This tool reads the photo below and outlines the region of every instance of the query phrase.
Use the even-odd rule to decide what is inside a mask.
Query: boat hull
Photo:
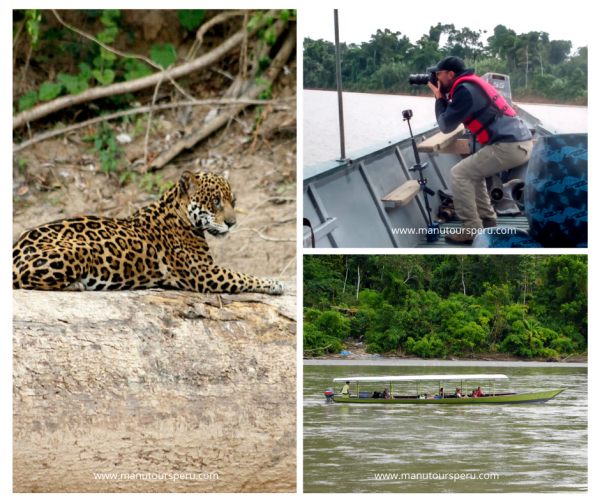
[[[417,404],[422,405],[426,404],[447,405],[486,404],[516,404],[546,402],[567,389],[565,388],[520,394],[474,398],[470,398],[422,399],[385,399],[357,398],[353,397],[347,398],[339,396],[334,396],[334,401],[340,403],[382,404],[388,405],[397,404]]]

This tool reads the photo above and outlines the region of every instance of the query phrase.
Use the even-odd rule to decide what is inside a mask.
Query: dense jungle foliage
[[[318,355],[324,352],[339,353],[348,337],[365,342],[369,353],[397,353],[412,354],[425,358],[443,358],[450,355],[464,356],[470,353],[491,352],[509,353],[516,356],[550,358],[587,352],[587,255],[304,255],[304,350],[328,348],[324,350],[313,350],[309,355]]]
[[[475,73],[480,76],[490,71],[510,75],[513,98],[519,99],[536,97],[558,103],[572,102],[578,104],[587,104],[588,56],[588,47],[573,48],[571,41],[551,40],[547,32],[532,32],[520,34],[502,25],[497,25],[485,47],[481,39],[483,32],[463,28],[458,31],[453,24],[445,25],[439,23],[413,45],[405,34],[384,29],[371,36],[371,40],[358,45],[342,43],[340,47],[343,89],[347,91],[410,94],[431,94],[426,86],[409,86],[409,74],[425,73],[427,67],[433,66],[444,57],[449,55],[461,57],[469,67],[475,68]],[[304,41],[304,88],[317,89],[335,89],[335,48],[332,42],[307,38]],[[440,47],[442,34],[447,42]]]

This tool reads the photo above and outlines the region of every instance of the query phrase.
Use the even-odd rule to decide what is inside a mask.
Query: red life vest
[[[483,145],[491,138],[487,128],[498,116],[504,114],[511,117],[516,115],[516,112],[498,92],[493,86],[481,78],[475,75],[469,75],[458,78],[454,83],[450,95],[450,99],[452,99],[453,94],[458,84],[466,81],[475,83],[483,90],[484,90],[491,100],[490,104],[474,114],[469,116],[463,123],[466,128],[475,135],[478,142]],[[493,117],[483,124],[477,118],[490,107],[496,108],[497,112]]]

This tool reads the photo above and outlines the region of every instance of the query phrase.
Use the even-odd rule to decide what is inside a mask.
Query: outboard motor
[[[334,390],[331,388],[329,388],[325,390],[324,394],[326,398],[326,401],[327,403],[334,402],[334,398],[333,400],[334,394]]]
[[[508,103],[511,107],[513,105],[510,84],[510,77],[506,75],[494,73],[485,73],[481,78],[493,86],[497,91]]]
[[[513,216],[522,214],[523,204],[523,189],[525,184],[523,180],[519,179],[512,179],[506,183],[502,183],[501,178],[497,175],[486,179],[488,189],[488,193],[494,210],[498,216]]]

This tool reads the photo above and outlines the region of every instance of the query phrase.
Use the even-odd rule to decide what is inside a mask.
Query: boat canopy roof
[[[445,381],[449,380],[453,381],[468,380],[497,380],[508,379],[507,375],[497,374],[470,374],[468,375],[428,375],[406,376],[384,376],[362,377],[333,378],[333,382],[345,382],[347,381],[355,383],[372,382],[397,382],[420,381]]]

